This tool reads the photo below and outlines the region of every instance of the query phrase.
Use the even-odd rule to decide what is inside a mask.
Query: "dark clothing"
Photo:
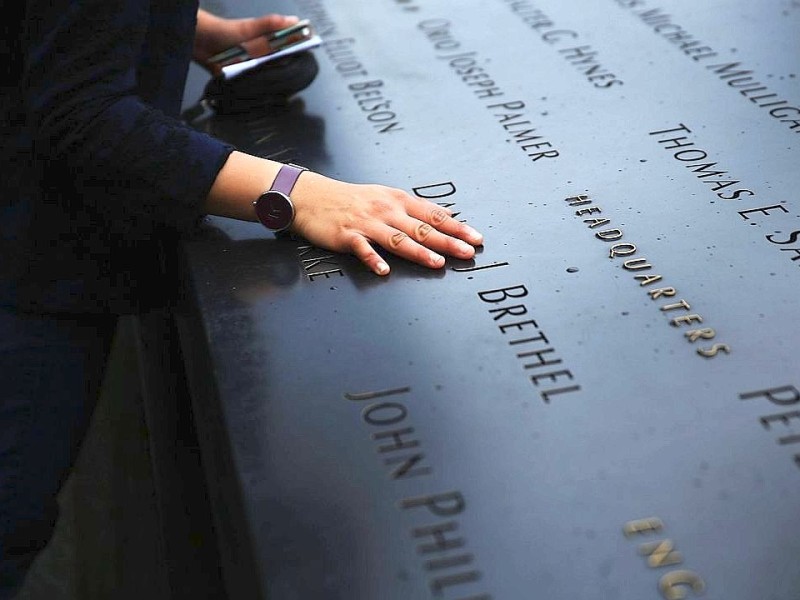
[[[0,398],[0,600],[12,599],[34,558],[50,539],[58,514],[56,495],[72,464],[89,422],[99,391],[116,321],[114,315],[63,316],[23,315],[0,307],[0,380],[2,387]]]
[[[201,205],[232,148],[177,121],[193,40],[197,6],[196,0],[29,0],[25,3],[4,2],[0,15],[5,35],[0,106],[0,146],[3,174],[0,178],[0,304],[28,311],[57,312],[127,312],[163,302],[165,284],[159,259],[159,245],[171,242],[177,230],[194,224],[201,215]]]
[[[232,148],[176,121],[193,42],[197,0],[5,0],[0,7],[0,292],[0,600],[11,597],[33,558],[50,537],[55,517],[55,495],[70,466],[97,397],[117,313],[134,311],[164,302],[167,281],[162,272],[159,249],[200,218],[203,201]]]

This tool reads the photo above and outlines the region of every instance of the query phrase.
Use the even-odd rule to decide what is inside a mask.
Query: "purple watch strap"
[[[288,197],[301,173],[308,169],[291,164],[284,164],[280,169],[270,189],[272,192],[272,190],[281,192]]]

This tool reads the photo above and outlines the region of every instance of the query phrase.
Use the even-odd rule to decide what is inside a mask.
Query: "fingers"
[[[299,180],[292,195],[296,211],[293,231],[320,246],[336,251],[352,253],[374,273],[384,275],[389,274],[389,267],[373,246],[379,246],[398,256],[429,268],[439,269],[445,266],[445,255],[467,260],[475,255],[475,247],[484,241],[480,233],[453,218],[449,210],[422,199],[415,198],[400,190],[377,185],[358,185],[341,182],[310,172]]]
[[[407,233],[417,243],[440,253],[466,260],[471,259],[475,253],[474,246],[450,234],[443,233],[442,229],[464,234],[462,225],[441,211],[435,211],[438,216],[433,219],[433,224],[410,217],[404,217],[400,223],[395,225],[399,230]]]
[[[370,237],[377,244],[396,255],[429,268],[442,268],[445,263],[444,257],[428,249],[410,238],[407,234],[387,225],[379,225]],[[350,251],[375,273],[379,275],[385,275],[389,273],[389,267],[383,259],[375,250],[365,236],[358,234],[354,234],[350,244]]]
[[[300,19],[294,15],[276,15],[265,15],[261,17],[256,17],[256,21],[263,32],[264,31],[269,31],[275,29],[282,29],[298,22]]]
[[[379,276],[389,274],[389,267],[372,246],[372,242],[400,257],[429,268],[438,269],[445,266],[445,254],[467,261],[475,256],[475,245],[483,243],[483,236],[472,228],[454,219],[449,210],[432,203],[414,198],[401,192],[394,200],[391,211],[377,213],[354,234],[350,247],[351,252]]]
[[[390,270],[389,266],[385,262],[366,239],[360,235],[355,235],[352,240],[351,245],[351,252],[376,274],[382,276],[388,274]]]
[[[294,16],[287,16],[275,14],[269,14],[264,16],[238,20],[240,29],[236,36],[238,38],[231,43],[240,43],[248,51],[251,56],[262,56],[270,52],[272,49],[265,35],[270,33],[293,25],[299,21],[298,17]]]
[[[269,33],[291,26],[299,21],[298,16],[287,16],[276,14],[269,14],[263,16],[243,19],[235,21],[240,28],[236,42],[247,42],[244,44],[254,56],[262,55],[270,50],[268,43],[262,36]]]
[[[430,202],[414,198],[410,198],[407,205],[407,211],[410,216],[429,224],[442,233],[467,242],[473,246],[483,244],[483,236],[473,228],[452,218],[446,209]],[[447,252],[460,257],[459,253]]]
[[[295,24],[300,20],[297,16],[291,15],[268,14],[260,17],[255,18],[256,26],[260,33],[264,33],[285,28]]]
[[[444,257],[432,251],[423,245],[417,242],[406,233],[388,225],[383,225],[378,228],[378,231],[374,239],[382,246],[394,254],[414,262],[430,268],[440,268],[444,266],[445,262]]]
[[[437,251],[465,259],[473,257],[475,248],[464,242],[445,235],[435,230],[431,225],[406,217],[402,226],[406,231],[390,225],[378,222],[374,223],[366,235],[355,234],[351,243],[351,251],[374,272],[380,275],[388,274],[389,268],[367,240],[367,238],[396,255],[426,267],[436,269],[442,268],[445,264],[445,258]]]

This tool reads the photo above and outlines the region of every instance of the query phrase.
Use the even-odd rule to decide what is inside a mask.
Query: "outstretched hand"
[[[377,275],[389,274],[389,267],[372,245],[376,244],[401,257],[430,268],[442,268],[445,262],[444,254],[463,259],[471,259],[475,253],[475,247],[483,242],[482,235],[470,227],[454,219],[449,210],[427,200],[416,198],[401,190],[379,185],[363,185],[340,182],[312,172],[303,172],[291,195],[297,211],[292,230],[316,245],[339,252],[352,253]]]
[[[442,268],[445,262],[444,254],[467,260],[475,255],[475,247],[482,244],[483,236],[472,228],[454,219],[448,210],[427,200],[414,197],[401,190],[384,186],[345,183],[310,171],[303,171],[292,190],[291,198],[295,208],[295,217],[291,230],[317,246],[335,251],[353,254],[377,275],[388,275],[390,268],[372,245],[380,246],[397,255],[430,268]],[[234,150],[219,173],[211,189],[204,207],[207,213],[251,221],[258,220],[253,203],[275,178],[282,164],[240,152]]]

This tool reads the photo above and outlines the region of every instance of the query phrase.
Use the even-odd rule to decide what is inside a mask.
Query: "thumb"
[[[273,31],[275,31],[293,25],[299,21],[298,16],[289,16],[274,14],[270,14],[251,19],[248,25],[251,29],[251,38]]]

